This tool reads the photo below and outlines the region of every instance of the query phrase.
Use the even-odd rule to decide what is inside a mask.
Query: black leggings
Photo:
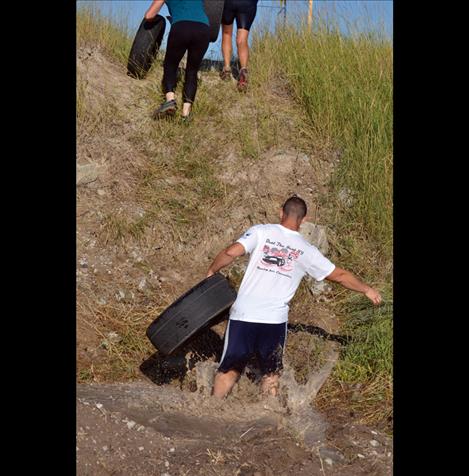
[[[208,48],[210,31],[208,25],[200,22],[188,21],[181,21],[172,25],[168,39],[166,53],[164,61],[163,87],[164,93],[170,92],[174,92],[176,85],[178,66],[186,51],[188,51],[183,94],[183,101],[192,103],[195,99],[197,88],[197,74],[204,56]]]

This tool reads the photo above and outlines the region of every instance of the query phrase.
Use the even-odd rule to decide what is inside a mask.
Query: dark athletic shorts
[[[254,323],[235,320],[229,320],[224,339],[224,348],[223,352],[218,370],[221,372],[226,372],[230,370],[236,370],[241,373],[252,356],[256,356],[259,364],[262,375],[273,373],[278,373],[283,367],[282,360],[287,331],[287,323],[275,324]]]
[[[244,29],[249,30],[255,18],[257,10],[257,0],[225,0],[221,23],[225,25],[231,25],[236,18],[236,24],[238,29]]]

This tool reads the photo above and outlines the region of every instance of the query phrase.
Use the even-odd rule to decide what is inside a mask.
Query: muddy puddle
[[[259,393],[259,371],[252,361],[226,400],[220,400],[210,395],[221,350],[219,334],[209,332],[176,355],[164,358],[156,353],[141,364],[142,380],[124,383],[77,385],[77,474],[108,475],[212,475],[254,476],[322,474],[326,475],[391,474],[389,444],[383,442],[381,449],[370,446],[369,441],[377,435],[366,430],[340,429],[335,440],[330,440],[334,430],[332,423],[314,407],[314,399],[334,367],[340,347],[338,342],[302,332],[289,335],[278,397],[261,397]]]
[[[280,394],[278,398],[259,396],[260,375],[254,360],[250,363],[227,399],[222,402],[210,395],[214,377],[222,348],[222,339],[216,334],[202,336],[202,342],[196,341],[177,355],[163,358],[156,353],[141,366],[142,372],[151,382],[135,382],[131,384],[119,384],[79,386],[78,396],[102,404],[109,410],[123,413],[140,425],[152,428],[164,435],[205,439],[240,437],[250,439],[265,431],[285,431],[309,448],[320,443],[324,438],[326,426],[320,414],[314,409],[313,400],[330,373],[338,356],[338,343],[328,342],[316,336],[302,332],[289,335],[288,348],[284,361],[285,365],[280,380]]]

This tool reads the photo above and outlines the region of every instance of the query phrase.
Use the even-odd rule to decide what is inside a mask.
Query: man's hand
[[[236,242],[218,254],[213,262],[209,268],[207,274],[207,278],[213,275],[221,269],[227,266],[233,262],[235,258],[239,257],[245,254],[245,250],[243,246],[238,242]]]
[[[330,274],[326,279],[336,282],[340,284],[346,288],[354,291],[362,293],[376,305],[380,304],[382,300],[381,296],[379,292],[373,288],[367,285],[360,280],[350,272],[346,270],[336,267]]]
[[[382,302],[382,298],[379,292],[376,290],[372,288],[370,288],[363,294],[369,299],[376,305],[380,304]]]

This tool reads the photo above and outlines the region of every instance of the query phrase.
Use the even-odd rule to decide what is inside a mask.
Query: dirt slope
[[[215,72],[202,71],[194,122],[187,127],[178,123],[154,123],[149,117],[158,100],[161,68],[157,65],[145,81],[135,81],[125,75],[125,68],[94,49],[79,49],[77,59],[77,353],[78,371],[77,432],[77,475],[157,474],[178,475],[391,474],[390,439],[375,430],[349,425],[347,415],[332,414],[322,415],[311,405],[320,385],[315,387],[319,370],[327,364],[325,357],[335,347],[315,337],[301,333],[290,337],[286,356],[291,369],[283,376],[284,398],[278,402],[258,402],[256,386],[244,377],[223,407],[208,395],[215,357],[183,368],[182,375],[169,373],[165,379],[151,378],[152,371],[162,377],[161,363],[144,334],[147,325],[176,297],[203,278],[210,261],[219,250],[233,241],[251,224],[277,221],[279,205],[293,191],[306,198],[311,207],[311,220],[322,225],[328,211],[322,204],[328,181],[338,155],[325,144],[312,143],[307,134],[302,112],[291,100],[281,81],[262,86],[253,82],[251,93],[239,95],[232,84],[220,83]],[[290,313],[290,322],[319,326],[329,332],[338,332],[339,326],[325,299],[316,299],[302,286]],[[235,285],[239,283],[244,264],[242,260],[226,272]],[[329,241],[334,241],[333,230],[329,230]],[[175,358],[185,360],[184,352]],[[216,331],[223,333],[223,323]]]

